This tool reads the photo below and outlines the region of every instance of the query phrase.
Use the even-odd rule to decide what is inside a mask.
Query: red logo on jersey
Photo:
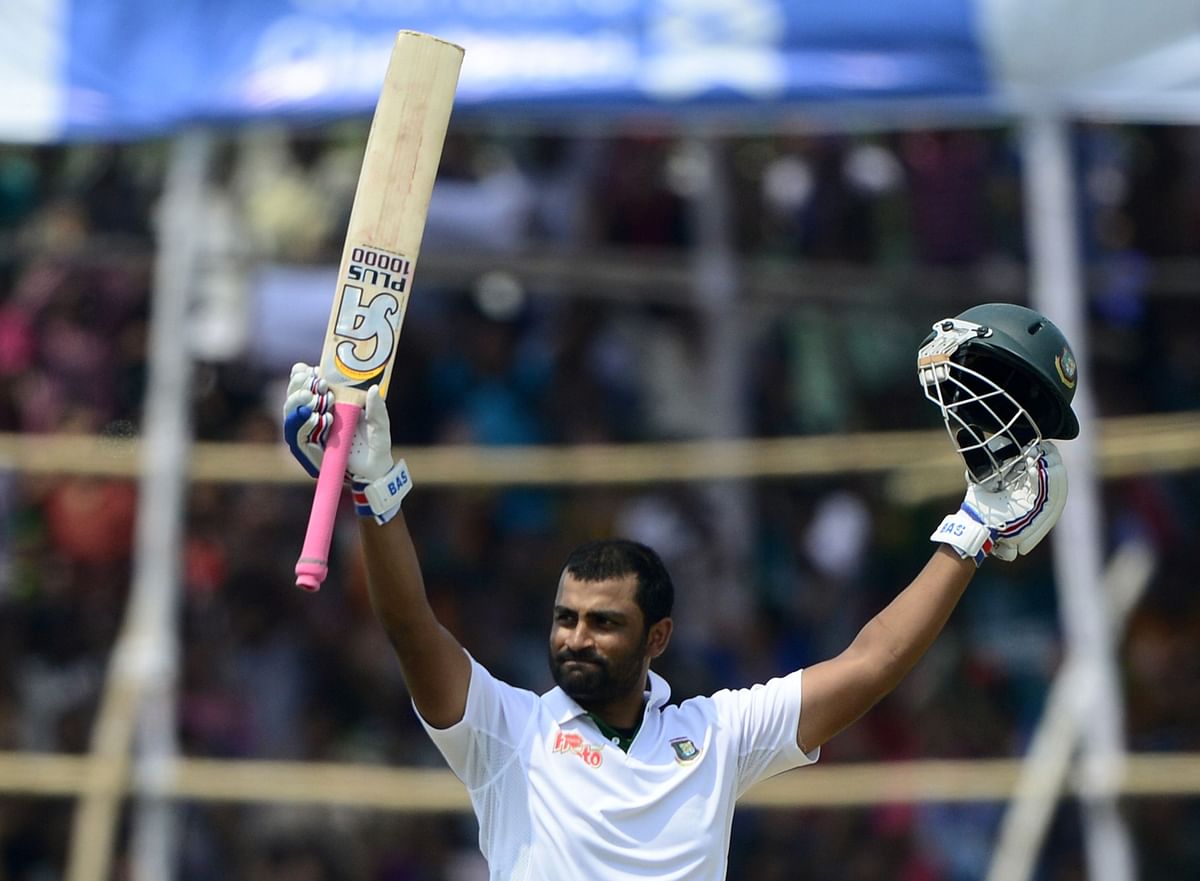
[[[590,768],[597,768],[602,764],[603,758],[601,751],[603,746],[596,746],[586,742],[580,734],[573,732],[565,732],[560,729],[555,736],[552,751],[556,753],[572,753],[578,755]]]

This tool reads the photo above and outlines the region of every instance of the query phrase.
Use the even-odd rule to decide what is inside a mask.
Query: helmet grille
[[[1014,432],[1019,431],[1018,439],[1023,444],[1035,435],[1052,436],[1061,423],[1061,406],[1045,388],[1044,381],[1029,369],[997,356],[985,349],[970,345],[960,348],[952,360],[1006,391],[1016,405],[1024,410],[1034,425],[1014,425]],[[999,400],[993,407],[1000,409],[1016,410],[1012,403]],[[1015,413],[1008,412],[1003,414],[1006,424]],[[979,382],[964,378],[964,382]]]
[[[1031,382],[1027,374],[1000,359],[992,357],[967,357],[963,346],[939,366],[935,363],[920,372],[926,396],[939,406],[947,429],[974,482],[1003,486],[1010,473],[1020,467],[1028,453],[1042,438],[1038,425],[1021,401],[1036,400],[1027,387]]]

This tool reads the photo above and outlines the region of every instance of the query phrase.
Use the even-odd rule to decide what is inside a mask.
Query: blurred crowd
[[[929,323],[985,299],[1023,299],[1024,203],[1017,132],[982,129],[851,136],[745,136],[707,146],[668,135],[597,138],[451,133],[422,253],[511,268],[457,283],[450,272],[418,278],[388,401],[396,445],[551,444],[805,435],[937,426],[916,385],[913,355]],[[548,611],[561,564],[573,546],[597,535],[624,534],[657,547],[677,581],[677,637],[659,667],[679,698],[759,681],[837,653],[924,563],[930,529],[957,499],[899,502],[873,474],[735,483],[557,488],[421,487],[405,503],[435,610],[479,660],[512,683],[545,690]],[[338,529],[330,587],[312,596],[294,590],[290,573],[308,510],[309,485],[190,485],[185,535],[178,714],[180,748],[187,756],[442,765],[416,721],[388,645],[371,617],[350,511]],[[0,432],[136,437],[142,429],[154,246],[169,144],[0,149]],[[121,478],[29,474],[10,461],[0,478],[0,750],[84,753],[130,583],[138,488]],[[1200,302],[1175,270],[1200,256],[1200,129],[1096,126],[1075,129],[1082,245],[1089,264],[1090,386],[1101,416],[1200,410]],[[258,131],[220,141],[196,234],[206,242],[196,314],[192,421],[199,440],[277,443],[285,366],[263,361],[249,344],[257,267],[336,264],[365,134],[357,122],[303,132]],[[825,748],[822,761],[1016,757],[1026,748],[1063,653],[1049,548],[1013,565],[985,565],[936,648],[896,693]],[[473,881],[483,877],[471,817],[195,804],[180,809],[180,881]],[[1135,750],[1200,750],[1200,605],[1188,552],[1200,526],[1200,480],[1195,472],[1123,477],[1103,484],[1107,549],[1136,536],[1156,548],[1159,567],[1120,644],[1128,745]],[[985,872],[1003,806],[964,804],[814,811],[743,811],[735,822],[730,879],[969,881]],[[713,245],[703,228],[714,179],[725,181],[727,230],[716,238],[734,266],[774,266],[794,278],[794,293],[742,309],[735,275],[728,302],[615,295],[613,276],[583,271],[569,284],[519,271],[528,254],[603,255],[630,272]],[[0,796],[0,879],[57,879],[65,861],[70,802]],[[1144,879],[1169,881],[1200,876],[1200,798],[1126,801]],[[1053,824],[1038,878],[1051,881],[1083,877],[1078,807],[1066,800]],[[736,369],[732,397],[714,394],[712,363]]]

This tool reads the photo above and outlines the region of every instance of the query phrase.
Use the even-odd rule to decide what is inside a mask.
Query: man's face
[[[637,580],[635,575],[601,581],[582,581],[564,572],[556,595],[549,647],[550,666],[556,684],[585,709],[603,706],[636,690],[639,694],[644,687],[648,652],[647,634],[642,613],[635,599]]]

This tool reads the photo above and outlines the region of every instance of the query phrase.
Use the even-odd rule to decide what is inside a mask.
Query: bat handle
[[[318,591],[328,572],[328,557],[337,510],[341,495],[352,441],[361,408],[353,403],[338,402],[334,404],[333,421],[324,453],[301,555],[295,567],[297,587],[310,591]]]

